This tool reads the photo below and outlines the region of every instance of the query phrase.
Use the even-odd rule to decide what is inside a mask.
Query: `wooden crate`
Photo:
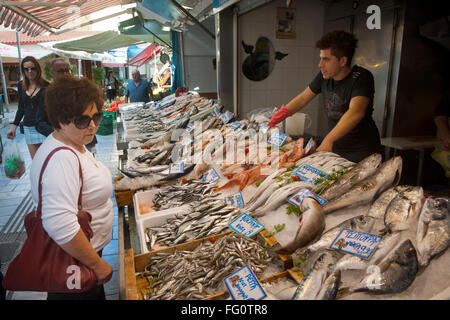
[[[290,278],[294,280],[298,283],[302,282],[303,277],[303,273],[294,271],[291,269],[288,270],[272,275],[268,276],[259,280],[261,284],[262,283],[267,283],[276,282],[284,279],[288,279]],[[225,291],[212,296],[208,297],[202,300],[223,300],[227,299],[230,295],[228,291]]]
[[[125,294],[126,300],[143,300],[142,292],[147,292],[149,284],[146,278],[141,278],[137,279],[135,273],[144,271],[146,266],[150,263],[152,257],[159,253],[172,253],[178,250],[192,250],[202,243],[204,241],[210,241],[213,237],[218,238],[222,237],[230,233],[232,231],[228,231],[217,235],[195,240],[185,243],[152,251],[147,253],[134,256],[133,250],[131,249],[126,250],[125,255]]]
[[[135,193],[135,190],[117,190],[116,187],[114,192],[117,204],[118,207],[122,207],[124,206],[133,204],[133,197]],[[117,182],[121,180],[124,177],[120,176],[115,176],[114,181],[115,186],[116,186]]]
[[[259,234],[266,243],[271,247],[272,247],[278,243],[274,236],[266,237],[265,234],[269,232],[268,230],[264,229],[259,232]],[[289,269],[293,267],[293,264],[292,255],[278,254],[278,256],[283,263],[285,269]]]

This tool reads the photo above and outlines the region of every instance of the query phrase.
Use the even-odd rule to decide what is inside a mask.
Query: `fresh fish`
[[[195,165],[196,164],[189,164],[184,168],[184,172],[180,173],[178,173],[170,174],[163,178],[158,181],[170,181],[175,180],[188,174],[194,169]]]
[[[389,189],[382,193],[374,202],[368,212],[368,216],[370,216],[379,219],[384,219],[384,216],[387,208],[393,199],[400,193],[401,193],[409,188],[409,186],[397,186]]]
[[[325,217],[323,212],[322,207],[315,199],[310,197],[306,197],[302,202],[302,207],[304,202],[308,209],[304,211],[301,217],[301,220],[294,238],[293,237],[292,241],[277,250],[277,253],[283,253],[281,254],[291,253],[297,249],[305,246],[321,235],[325,226]]]
[[[350,292],[361,292],[368,291],[374,293],[397,293],[402,291],[409,287],[416,277],[418,270],[418,264],[416,251],[410,240],[406,239],[398,246],[389,253],[386,258],[374,267],[374,273],[364,277],[360,284],[350,288]]]
[[[347,192],[350,188],[356,184],[374,173],[379,167],[381,163],[382,159],[381,154],[373,154],[368,157],[359,162],[359,163],[343,175],[326,190],[319,196],[325,200],[329,201]]]
[[[269,197],[264,206],[254,211],[252,215],[253,217],[257,217],[262,216],[271,211],[279,207],[282,203],[286,202],[287,198],[299,190],[303,188],[311,188],[311,184],[304,182],[293,182],[277,190]]]
[[[334,300],[336,297],[338,292],[339,286],[341,279],[341,273],[339,270],[335,270],[325,281],[321,289],[316,298],[316,300]]]
[[[272,173],[260,184],[258,188],[252,196],[247,202],[247,204],[250,204],[256,201],[264,192],[268,187],[268,186],[272,184],[275,177],[279,176],[284,173],[287,169],[288,168],[279,168]]]
[[[308,272],[304,277],[302,281],[298,286],[296,291],[292,299],[299,300],[315,300],[318,296],[327,278],[327,275],[330,270],[334,260],[329,252],[324,252],[315,260],[311,268]],[[322,292],[322,297],[326,296]]]
[[[383,163],[381,167],[372,175],[366,178],[355,185],[348,191],[344,194],[326,203],[324,207],[325,214],[328,214],[336,210],[347,207],[360,205],[369,203],[379,194],[388,188],[397,185],[400,179],[402,164],[402,160],[400,156],[397,156]]]
[[[392,231],[401,231],[409,228],[409,225],[417,219],[421,211],[424,199],[423,190],[419,185],[414,187],[411,187],[397,195],[390,203],[386,210],[384,221],[386,228]]]
[[[420,265],[424,266],[428,265],[429,261],[434,257],[445,251],[450,245],[450,220],[448,206],[448,199],[444,198],[428,198],[425,202],[420,216],[417,233],[417,248],[419,255],[419,259]]]
[[[329,248],[333,242],[343,229],[349,229],[357,231],[366,233],[370,233],[371,230],[375,222],[375,218],[367,216],[361,215],[349,219],[332,228],[323,234],[319,240],[313,244],[309,246],[307,250],[313,252],[318,251],[325,248]]]

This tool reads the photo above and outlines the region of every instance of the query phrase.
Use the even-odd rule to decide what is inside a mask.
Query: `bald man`
[[[133,102],[142,102],[146,103],[150,101],[149,95],[153,97],[151,89],[149,82],[141,78],[140,72],[136,69],[132,74],[132,80],[128,80],[128,82],[125,96],[126,96],[126,103]]]

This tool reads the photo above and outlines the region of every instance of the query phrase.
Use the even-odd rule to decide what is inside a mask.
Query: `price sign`
[[[233,117],[233,115],[229,112],[231,111],[226,111],[226,112],[220,115],[220,118],[223,123],[223,124],[227,124]]]
[[[244,206],[244,202],[241,191],[240,193],[239,191],[238,193],[225,197],[225,202],[228,204],[238,207],[242,207]]]
[[[234,300],[260,300],[266,297],[266,293],[265,293],[256,277],[247,265],[237,271],[224,279],[224,281],[230,294]]]
[[[263,229],[264,229],[264,225],[261,224],[249,216],[244,212],[238,217],[229,224],[229,227],[236,232],[243,235],[244,237],[248,238],[254,235]]]
[[[174,163],[170,164],[169,169],[169,174],[185,173],[184,172],[184,162],[179,162],[181,163]]]
[[[314,185],[316,180],[319,176],[319,175],[323,175],[325,177],[329,176],[324,172],[322,171],[312,167],[306,164],[303,164],[294,172],[292,176],[299,176],[302,181],[308,182]]]
[[[378,245],[382,238],[379,236],[356,231],[349,229],[343,229],[334,241],[330,247],[332,249],[339,250],[343,252],[355,255],[363,258],[368,259],[374,251]]]
[[[261,133],[262,132],[264,134],[268,132],[269,128],[268,126],[264,125],[260,125],[259,129]]]
[[[307,144],[305,148],[305,154],[308,154],[309,150],[310,151],[314,144],[314,142],[312,138],[311,137]]]
[[[189,134],[193,129],[194,131],[194,122],[190,122],[187,126],[186,129]]]
[[[281,147],[284,143],[288,135],[281,133],[278,131],[273,131],[268,141],[269,144],[275,145],[279,147]]]
[[[314,197],[321,205],[324,205],[326,202],[327,201],[323,199],[309,190],[307,189],[302,189],[296,193],[288,199],[288,203],[289,202],[299,207],[304,198],[310,196]]]
[[[211,183],[216,181],[220,178],[216,171],[215,172],[214,168],[212,168],[210,169],[204,173],[203,177],[202,177],[205,182],[209,182]]]
[[[221,113],[218,107],[214,107],[213,111],[212,112],[213,115],[219,117],[221,116]]]

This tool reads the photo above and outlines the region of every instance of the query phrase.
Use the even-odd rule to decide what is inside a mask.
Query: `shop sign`
[[[299,176],[302,181],[308,182],[314,185],[316,180],[322,175],[323,177],[327,177],[329,175],[324,172],[315,168],[312,167],[306,164],[303,164],[294,172],[292,176]]]
[[[225,202],[228,204],[238,207],[242,207],[244,206],[244,202],[241,191],[240,193],[239,191],[238,193],[225,197]]]
[[[319,197],[319,196],[312,192],[307,189],[302,189],[300,190],[288,199],[288,203],[289,202],[299,207],[300,207],[301,203],[303,200],[305,198],[309,196],[313,197],[314,198],[322,205],[324,205],[327,201]]]
[[[248,238],[254,235],[264,229],[264,225],[263,225],[254,219],[252,218],[244,212],[238,217],[229,224],[229,227],[236,232],[243,235],[244,237]]]
[[[224,281],[230,294],[234,300],[260,300],[266,297],[266,294],[263,289],[258,280],[251,270],[248,265],[247,265],[232,274],[224,279]]]
[[[330,248],[361,257],[367,260],[372,254],[382,239],[382,237],[376,235],[364,233],[349,229],[343,229],[333,242]]]

